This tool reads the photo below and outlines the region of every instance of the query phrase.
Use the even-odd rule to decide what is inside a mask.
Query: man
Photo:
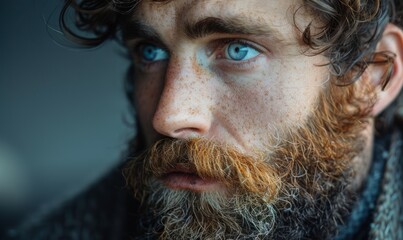
[[[130,143],[124,173],[127,183],[138,202],[124,197],[122,191],[113,191],[108,180],[101,183],[43,222],[36,224],[37,229],[25,234],[32,239],[40,235],[52,239],[109,239],[151,238],[172,239],[403,239],[401,134],[399,128],[399,96],[403,83],[403,32],[398,26],[400,3],[392,0],[356,1],[283,0],[221,1],[217,0],[157,1],[106,1],[84,0],[77,4],[68,0],[62,16],[71,5],[78,14],[78,26],[95,34],[95,38],[81,38],[67,28],[62,17],[62,26],[67,36],[80,40],[83,44],[96,45],[109,38],[118,37],[127,47],[133,59],[128,85],[128,95],[136,114],[138,133]]]

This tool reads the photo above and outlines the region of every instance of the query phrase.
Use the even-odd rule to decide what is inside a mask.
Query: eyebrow
[[[205,37],[216,33],[225,34],[253,35],[263,35],[270,36],[274,38],[281,39],[281,34],[280,32],[270,28],[266,24],[262,24],[244,21],[246,20],[244,18],[234,17],[227,18],[207,17],[193,24],[188,22],[185,26],[185,33],[188,37],[193,39]]]
[[[125,23],[123,27],[123,38],[127,40],[130,39],[139,38],[148,39],[153,41],[160,42],[161,38],[157,31],[152,27],[139,20],[135,19]]]
[[[247,22],[242,18],[236,17],[224,18],[208,17],[194,23],[188,22],[185,23],[184,32],[188,38],[194,39],[201,38],[218,33],[221,34],[255,35],[260,35],[267,36],[280,41],[285,39],[277,29],[270,28],[267,24],[263,24]],[[161,42],[161,37],[155,29],[151,26],[138,19],[133,19],[130,21],[125,23],[123,30],[123,36],[127,41],[128,39],[141,38],[157,42]]]

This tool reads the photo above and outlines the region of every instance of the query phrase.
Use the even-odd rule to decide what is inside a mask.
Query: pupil
[[[143,51],[144,51],[144,58],[147,60],[152,60],[155,56],[154,48],[150,46],[146,46],[148,47],[145,47]]]

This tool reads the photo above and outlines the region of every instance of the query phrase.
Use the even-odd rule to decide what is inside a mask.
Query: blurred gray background
[[[95,180],[110,167],[121,161],[119,157],[133,130],[123,119],[131,119],[123,89],[124,75],[129,62],[119,55],[124,50],[117,44],[111,42],[93,50],[81,50],[72,45],[65,47],[60,45],[70,45],[67,41],[62,41],[58,32],[51,28],[57,28],[57,20],[62,0],[18,0],[16,1],[0,1],[0,215],[6,211],[10,216],[43,211],[78,192]]]

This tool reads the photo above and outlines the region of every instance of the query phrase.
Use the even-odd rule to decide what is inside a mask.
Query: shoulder
[[[8,232],[6,239],[26,240],[61,239],[78,239],[82,240],[89,239],[125,239],[126,229],[129,204],[133,201],[125,186],[125,183],[119,167],[116,167],[97,182],[75,197],[65,202],[60,206],[52,210],[51,212],[40,217],[33,217],[26,222],[21,226]]]

